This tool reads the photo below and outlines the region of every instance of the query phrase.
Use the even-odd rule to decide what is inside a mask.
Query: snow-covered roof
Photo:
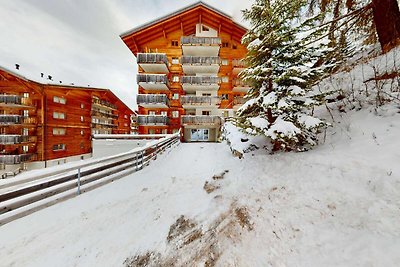
[[[133,33],[137,32],[153,25],[171,18],[177,15],[198,7],[202,6],[213,11],[213,12],[217,13],[222,16],[226,17],[228,19],[233,21],[235,25],[247,31],[246,27],[245,27],[234,21],[232,17],[224,12],[201,1],[198,2],[185,7],[166,15],[149,22],[125,32],[120,35],[121,38],[125,37]]]

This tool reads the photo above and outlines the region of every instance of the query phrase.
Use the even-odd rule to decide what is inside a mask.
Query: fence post
[[[81,193],[81,189],[80,191],[81,182],[80,180],[81,176],[81,172],[79,167],[78,169],[78,186],[77,195],[80,195]]]
[[[138,167],[139,163],[139,153],[137,153],[135,154],[136,160],[136,171],[138,171],[139,165]]]

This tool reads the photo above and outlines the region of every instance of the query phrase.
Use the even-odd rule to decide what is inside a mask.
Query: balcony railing
[[[208,76],[182,76],[182,84],[193,84],[204,85],[215,84],[219,84],[221,83],[221,79],[220,77]]]
[[[158,84],[160,83],[169,86],[169,81],[167,76],[166,75],[148,74],[138,74],[137,77],[137,83],[147,83]]]
[[[232,64],[234,68],[245,68],[246,66],[246,64],[244,60],[242,59],[234,59],[233,61],[232,59]]]
[[[221,123],[221,118],[218,116],[197,115],[196,115],[186,115],[181,117],[182,123],[184,125],[220,125]]]
[[[248,100],[243,97],[235,97],[233,103],[235,105],[242,105],[246,103],[247,101]]]
[[[210,57],[192,56],[183,56],[182,55],[181,60],[182,65],[188,64],[189,65],[220,65],[221,59],[220,61],[220,57]]]
[[[137,63],[140,64],[158,64],[163,63],[167,65],[168,65],[168,59],[166,55],[167,54],[157,53],[138,53],[137,56]]]
[[[202,37],[188,36],[185,36],[181,37],[181,44],[184,45],[220,45],[221,43],[221,39],[217,37]]]
[[[0,154],[0,163],[7,165],[19,164],[25,162],[33,161],[36,160],[36,154],[29,154],[11,155],[6,155]]]
[[[6,115],[2,114],[1,116],[0,114],[0,125],[25,124],[35,124],[36,122],[36,118],[22,116],[20,115]]]
[[[32,136],[14,135],[0,135],[0,144],[4,145],[11,144],[18,144],[31,142],[35,142],[36,140],[36,136]]]
[[[92,128],[116,128],[119,127],[115,124],[107,122],[96,121],[92,121]]]
[[[138,125],[168,125],[169,123],[169,119],[167,116],[159,115],[139,115],[138,118],[137,123],[138,121]]]
[[[32,102],[31,99],[18,95],[12,95],[0,94],[0,104],[11,105],[19,105],[28,106],[32,106]]]
[[[94,116],[102,117],[113,118],[115,119],[118,118],[118,115],[107,111],[106,110],[102,110],[97,108],[92,108],[91,115]]]
[[[92,103],[96,105],[98,105],[106,107],[113,109],[117,109],[117,106],[112,104],[107,101],[95,98],[94,97]]]
[[[161,105],[165,105],[169,106],[169,101],[166,95],[162,94],[140,94],[138,95],[137,96],[137,102],[140,106],[140,104],[157,105],[159,104]]]
[[[212,105],[218,105],[221,103],[221,99],[219,97],[203,96],[181,96],[181,104],[184,105],[200,105],[198,106],[205,105],[207,106]]]

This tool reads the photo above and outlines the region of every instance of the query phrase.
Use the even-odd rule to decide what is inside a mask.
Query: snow
[[[189,261],[191,266],[202,266],[207,256],[205,248],[210,246],[210,242],[215,242],[216,266],[397,266],[400,259],[400,227],[398,220],[400,213],[400,178],[399,151],[400,117],[397,106],[391,106],[377,114],[368,110],[349,113],[334,127],[325,143],[308,153],[287,153],[269,155],[261,150],[249,153],[241,160],[234,158],[225,143],[217,144],[182,144],[161,157],[142,171],[80,196],[0,227],[0,254],[2,266],[122,266],[126,258],[152,251],[161,254],[161,261],[173,257],[176,266],[185,266],[184,262]],[[170,227],[182,215],[194,221],[204,236],[177,250],[176,245],[183,242],[166,242]],[[241,225],[235,214],[239,207],[248,212],[248,221]],[[208,195],[202,188],[206,181],[217,184],[217,189]],[[229,170],[223,179],[214,181],[211,176]],[[208,233],[211,228],[214,232],[212,239]]]
[[[274,123],[265,133],[273,139],[276,139],[278,135],[282,134],[285,136],[291,137],[296,135],[296,134],[301,132],[302,131],[291,122],[285,120],[279,116]]]
[[[299,114],[298,117],[298,121],[303,124],[304,124],[307,129],[315,128],[316,127],[320,124],[323,123],[320,119],[316,118],[315,117],[304,114]]]

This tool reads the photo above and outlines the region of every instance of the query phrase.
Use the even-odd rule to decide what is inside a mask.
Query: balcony
[[[181,102],[182,106],[184,109],[197,108],[203,107],[214,108],[218,108],[222,100],[218,97],[204,96],[193,96],[189,95],[191,96],[181,96]]]
[[[168,108],[169,106],[169,101],[166,95],[164,94],[140,94],[138,95],[137,96],[137,105],[145,108]]]
[[[233,81],[233,90],[231,91],[238,93],[246,93],[250,90],[251,86],[246,82],[240,79],[237,79]]]
[[[104,121],[92,121],[92,128],[99,129],[108,128],[106,129],[111,128],[115,128],[119,127],[117,125],[110,122]]]
[[[22,163],[36,160],[36,154],[29,154],[11,155],[6,155],[0,154],[0,162],[1,164],[10,165],[18,164]]]
[[[165,75],[151,74],[138,74],[137,77],[137,81],[138,85],[142,87],[144,89],[149,91],[154,90],[159,90],[157,91],[164,90],[169,90],[169,82],[168,77],[164,74]]]
[[[18,108],[32,108],[34,107],[32,102],[31,99],[23,97],[19,95],[12,95],[0,94],[0,107],[4,107],[13,108],[13,107]]]
[[[7,135],[4,134],[0,135],[0,144],[3,145],[10,145],[21,144],[25,143],[36,142],[36,136],[32,136],[16,135]]]
[[[236,59],[232,60],[232,65],[233,69],[232,71],[234,75],[237,75],[238,74],[246,68],[246,65],[244,60],[240,59]]]
[[[137,62],[139,66],[143,69],[143,71],[151,73],[162,73],[166,74],[169,73],[168,63],[168,59],[166,55],[167,54],[157,53],[138,53],[137,56]]]
[[[20,115],[6,115],[2,114],[1,116],[0,114],[0,125],[19,125],[36,124],[36,118],[22,116]]]
[[[202,37],[188,36],[184,36],[182,37],[181,38],[181,46],[182,44],[183,55],[188,56],[215,56],[215,57],[219,55],[219,52],[221,43],[221,39],[217,37]]]
[[[183,72],[186,74],[207,73],[215,74],[215,75],[219,72],[220,64],[220,58],[216,56],[212,57],[190,56],[182,56],[181,59],[181,63],[183,68]]]
[[[92,101],[92,106],[98,107],[99,108],[117,110],[117,106],[112,104],[107,101],[96,98],[93,98]]]
[[[221,81],[221,77],[209,76],[182,76],[182,80],[181,81],[183,89],[187,92],[192,93],[196,92],[197,90],[210,91],[215,91],[219,89]]]
[[[181,117],[181,121],[183,126],[220,126],[221,124],[221,118],[218,116],[198,115],[186,115]]]
[[[93,117],[102,118],[108,118],[117,119],[118,117],[118,115],[113,113],[109,110],[104,110],[93,107],[91,113],[91,114]]]
[[[236,109],[240,108],[241,106],[247,102],[247,101],[248,100],[243,97],[235,97],[233,103],[233,108]]]
[[[167,116],[159,115],[139,115],[138,118],[138,125],[143,126],[167,126],[169,123],[169,119]]]

